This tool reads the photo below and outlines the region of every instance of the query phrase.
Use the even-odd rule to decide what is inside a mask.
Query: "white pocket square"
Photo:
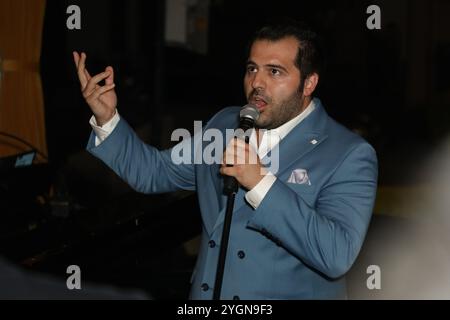
[[[307,171],[304,169],[295,169],[291,174],[291,175],[287,182],[291,183],[300,184],[306,184],[311,185],[311,184]]]

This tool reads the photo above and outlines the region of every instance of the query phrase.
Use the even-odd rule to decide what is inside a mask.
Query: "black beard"
[[[258,124],[258,120],[254,126],[259,129],[266,129],[268,130],[277,128],[289,121],[301,113],[303,104],[305,99],[303,95],[296,91],[293,95],[281,103],[280,107],[275,110],[275,117],[276,118],[272,117],[271,122],[265,125]]]

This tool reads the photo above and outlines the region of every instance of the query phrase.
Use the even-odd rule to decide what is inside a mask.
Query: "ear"
[[[311,96],[313,93],[319,81],[319,75],[316,73],[312,73],[312,74],[308,76],[308,77],[305,81],[303,89],[303,95],[306,97]]]

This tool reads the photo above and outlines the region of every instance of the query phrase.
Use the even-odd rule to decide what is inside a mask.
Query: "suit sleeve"
[[[275,182],[255,212],[255,216],[249,222],[248,226],[256,229],[288,250],[306,264],[331,278],[338,278],[347,272],[355,260],[362,245],[371,217],[376,193],[377,179],[377,161],[374,149],[368,144],[364,142],[359,144],[347,153],[343,160],[336,168],[330,179],[319,192],[317,200],[313,206],[303,198],[301,192],[297,192],[279,179]]]
[[[95,147],[95,134],[91,133],[87,148],[90,153],[100,159],[135,190],[144,193],[159,193],[175,191],[180,189],[189,190],[195,190],[195,170],[193,161],[187,161],[187,163],[177,163],[171,160],[172,149],[161,151],[151,146],[144,143],[140,139],[124,119],[121,119],[113,131],[99,146]],[[191,151],[191,156],[195,152],[191,138],[184,140],[177,145],[179,149]]]

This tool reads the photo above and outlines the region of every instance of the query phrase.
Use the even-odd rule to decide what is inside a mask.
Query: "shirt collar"
[[[258,148],[255,130],[252,132],[249,143],[256,149],[261,159],[267,154],[269,150],[273,149],[287,134],[310,114],[315,110],[316,104],[315,99],[312,99],[310,103],[307,108],[298,115],[292,119],[280,126],[280,127],[268,130],[264,130],[264,133]]]

